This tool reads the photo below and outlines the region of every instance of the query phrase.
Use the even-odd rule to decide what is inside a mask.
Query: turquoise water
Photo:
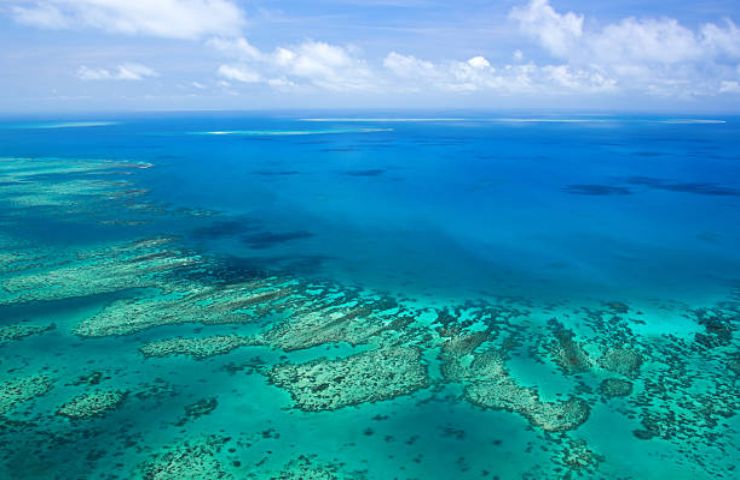
[[[740,315],[740,118],[583,115],[334,113],[306,112],[299,114],[193,114],[7,119],[0,122],[0,478],[366,478],[371,479],[472,478],[734,478],[738,459],[738,322]]]

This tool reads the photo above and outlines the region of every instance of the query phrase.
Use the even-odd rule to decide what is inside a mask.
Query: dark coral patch
[[[576,195],[599,196],[609,196],[628,195],[632,194],[631,190],[625,187],[608,185],[592,184],[576,184],[568,186],[565,190],[569,193]]]
[[[725,186],[712,183],[696,182],[672,182],[667,180],[649,177],[636,176],[638,177],[631,177],[626,181],[631,184],[646,187],[651,189],[698,195],[713,196],[740,196],[740,190]]]
[[[272,232],[263,232],[242,236],[242,242],[254,249],[265,249],[296,240],[306,239],[314,236],[313,233],[303,230],[296,231],[278,233]]]

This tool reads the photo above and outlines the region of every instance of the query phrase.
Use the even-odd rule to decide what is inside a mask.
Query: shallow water
[[[733,478],[738,459],[738,321],[740,317],[740,118],[525,115],[324,115],[306,112],[294,115],[154,115],[71,118],[8,119],[0,122],[0,410],[1,478],[441,478]]]

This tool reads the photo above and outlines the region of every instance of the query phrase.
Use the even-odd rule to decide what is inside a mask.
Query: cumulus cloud
[[[442,92],[459,93],[491,92],[504,95],[545,93],[550,94],[614,91],[617,82],[599,70],[579,68],[566,65],[550,65],[540,66],[530,63],[522,63],[495,65],[483,55],[477,55],[462,61],[436,62],[393,51],[385,56],[380,67],[373,67],[355,48],[310,41],[293,46],[279,47],[269,53],[258,50],[245,39],[218,39],[207,42],[215,49],[234,61],[219,67],[217,73],[231,90],[235,83],[259,85],[282,91],[314,90],[339,92],[416,93]]]
[[[531,0],[528,5],[514,8],[510,13],[510,17],[518,22],[522,30],[533,36],[537,37],[544,47],[556,55],[566,55],[583,35],[584,16],[569,12],[561,15],[551,7],[548,0]]]
[[[385,58],[383,62],[384,67],[396,75],[400,77],[436,76],[437,74],[435,65],[428,61],[421,60],[412,55],[403,55],[396,52],[390,52]]]
[[[224,54],[238,58],[242,60],[259,60],[263,59],[263,55],[259,50],[248,42],[246,38],[240,37],[234,38],[212,37],[205,43],[209,46]]]
[[[584,16],[573,12],[559,13],[548,0],[530,0],[529,4],[511,9],[510,19],[517,24],[523,33],[533,39],[552,56],[572,68],[588,71],[593,79],[604,77],[606,84],[663,95],[698,95],[732,91],[721,86],[733,72],[733,67],[740,59],[740,30],[729,18],[721,23],[707,23],[694,30],[671,18],[625,18],[613,23],[590,27]],[[566,71],[561,68],[551,70],[560,83],[570,84],[568,77],[561,74]]]
[[[245,24],[244,14],[232,0],[23,0],[9,0],[11,13],[18,22],[35,27],[54,29],[94,28],[114,33],[151,35],[161,37],[183,39],[195,39],[213,35],[237,35]]]
[[[352,48],[333,45],[322,42],[307,41],[295,47],[278,49],[273,56],[274,64],[280,67],[286,75],[294,77],[326,90],[337,91],[372,90],[376,85],[376,80],[365,60],[359,57],[359,53]]]
[[[261,81],[261,78],[259,74],[242,65],[221,65],[218,70],[218,75],[227,80],[236,81],[244,83],[257,83]]]
[[[740,29],[729,19],[719,23],[708,23],[693,30],[670,18],[626,18],[610,23],[598,25],[579,13],[558,11],[549,0],[530,0],[526,4],[513,8],[508,17],[529,38],[546,52],[549,60],[535,63],[534,59],[543,56],[525,56],[522,50],[515,49],[509,62],[495,63],[485,56],[476,55],[466,60],[435,61],[392,50],[379,63],[366,60],[358,48],[313,41],[262,51],[242,37],[216,36],[206,43],[230,60],[218,68],[218,75],[233,88],[233,83],[257,85],[278,90],[315,90],[339,92],[418,93],[444,92],[467,94],[482,92],[504,95],[545,95],[635,93],[663,96],[697,96],[735,93],[740,80],[736,66],[740,58]]]
[[[513,51],[508,61],[494,61],[495,56],[475,55],[466,59],[433,60],[400,51],[392,51],[379,59],[367,59],[357,47],[310,40],[295,44],[260,49],[242,36],[245,18],[236,0],[8,0],[12,14],[18,22],[48,29],[94,28],[110,32],[184,39],[200,39],[222,58],[214,72],[219,81],[211,83],[235,92],[258,88],[298,92],[312,91],[392,93],[421,93],[444,92],[462,94],[481,92],[505,95],[523,94],[532,95],[639,93],[666,96],[695,96],[740,93],[740,30],[731,19],[690,28],[671,18],[626,18],[604,24],[577,12],[557,10],[554,0],[529,0],[509,12],[509,19],[520,31],[523,44]],[[80,67],[78,77],[84,80],[140,80],[158,75],[151,68],[137,64],[121,64],[114,68]]]
[[[104,68],[92,68],[85,66],[81,66],[78,70],[77,75],[81,80],[90,81],[112,80],[133,81],[138,81],[153,77],[157,77],[158,73],[152,69],[144,65],[133,63],[126,63],[118,66],[112,70]]]
[[[272,52],[262,52],[243,38],[230,39],[214,38],[206,43],[227,57],[233,58],[236,62],[218,67],[218,75],[224,78],[245,83],[262,83],[278,89],[309,87],[331,91],[362,91],[373,90],[377,85],[378,78],[355,48],[333,45],[323,42],[308,41],[292,46],[278,47]]]
[[[393,52],[384,59],[384,67],[400,81],[412,82],[425,88],[453,92],[495,92],[503,95],[545,93],[550,94],[582,92],[590,93],[612,91],[615,87],[615,81],[600,73],[562,65],[508,64],[495,66],[483,56],[476,56],[464,61],[454,61],[437,64],[414,57]]]

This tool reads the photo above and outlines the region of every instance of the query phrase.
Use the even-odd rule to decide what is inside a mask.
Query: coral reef
[[[556,338],[546,346],[556,364],[560,367],[563,372],[567,374],[573,374],[585,372],[590,368],[590,360],[587,353],[583,348],[575,339],[575,335],[572,330],[565,328],[563,324],[554,319],[547,323]]]
[[[95,417],[101,416],[111,410],[117,409],[127,396],[127,392],[116,390],[96,390],[76,397],[61,406],[57,411],[57,415],[77,420],[82,419],[89,419]]]
[[[426,369],[421,362],[421,353],[418,349],[402,347],[389,347],[354,355],[342,360],[331,360],[321,359],[303,364],[282,364],[276,366],[268,372],[271,382],[289,392],[298,408],[305,411],[332,410],[366,402],[374,402],[412,393],[427,386],[428,382]]]
[[[233,350],[243,346],[256,345],[257,343],[254,338],[235,335],[222,335],[218,336],[195,338],[175,338],[152,342],[143,345],[140,350],[144,356],[148,358],[178,355],[184,355],[189,356],[197,360],[202,360],[213,356],[225,354]]]
[[[0,346],[6,343],[19,340],[26,337],[36,335],[55,329],[55,324],[38,325],[32,324],[18,323],[0,327]]]
[[[175,425],[182,426],[193,420],[194,420],[202,416],[208,415],[214,411],[218,405],[218,399],[214,397],[212,398],[207,398],[201,399],[191,404],[185,405],[185,416],[176,422]]]
[[[599,386],[600,393],[606,398],[623,397],[628,396],[632,393],[633,387],[632,382],[620,379],[610,378],[601,382]]]
[[[590,449],[584,440],[576,440],[566,439],[565,444],[560,456],[555,463],[562,465],[568,472],[565,478],[569,478],[574,475],[579,476],[587,475],[588,477],[592,477],[597,474],[599,464],[605,460],[603,456],[596,453]]]
[[[565,401],[547,402],[540,400],[537,390],[518,385],[505,368],[505,364],[500,354],[492,349],[476,355],[462,379],[467,380],[464,397],[476,405],[486,408],[507,410],[521,414],[535,426],[549,432],[564,431],[575,429],[587,420],[590,412],[588,404],[580,398],[572,397]]]
[[[333,305],[322,308],[314,308],[307,312],[300,310],[289,319],[263,334],[264,342],[282,350],[289,351],[304,349],[327,343],[334,343],[345,342],[353,345],[357,345],[369,342],[373,338],[388,330],[400,330],[409,322],[404,320],[403,316],[395,315],[382,315],[384,311],[396,307],[396,303],[383,300],[358,305],[342,306],[337,307]]]
[[[205,286],[196,283],[184,285],[166,284],[168,290],[177,289],[182,292],[165,297],[149,297],[121,300],[114,302],[98,314],[86,320],[76,327],[75,333],[81,336],[92,337],[115,335],[128,335],[159,326],[189,323],[215,324],[242,323],[253,321],[255,315],[250,313],[249,309],[259,304],[273,300],[288,294],[288,289],[269,288],[265,286],[264,282],[255,281],[221,287]]]
[[[12,411],[18,405],[45,394],[52,388],[52,381],[47,377],[40,374],[8,380],[0,384],[0,416]]]
[[[287,463],[277,476],[273,477],[276,480],[310,480],[364,480],[366,476],[358,472],[346,473],[341,470],[341,466],[336,464],[317,461],[315,456],[300,455],[299,457]]]
[[[220,480],[234,478],[231,474],[227,473],[217,456],[229,439],[217,436],[204,436],[196,440],[179,444],[160,454],[156,455],[148,462],[141,467],[142,475],[144,480]]]
[[[184,267],[194,265],[197,261],[197,257],[174,250],[167,250],[164,245],[170,239],[149,239],[129,244],[114,245],[92,253],[88,252],[61,265],[54,265],[40,271],[35,270],[13,276],[1,283],[6,295],[0,298],[0,304],[14,304],[35,301],[50,301],[81,297],[138,288],[152,288],[163,287],[162,274]]]
[[[642,363],[642,357],[639,353],[632,349],[624,348],[611,348],[600,359],[600,363],[603,368],[612,372],[617,373],[632,378],[636,378],[639,374],[640,367]]]

